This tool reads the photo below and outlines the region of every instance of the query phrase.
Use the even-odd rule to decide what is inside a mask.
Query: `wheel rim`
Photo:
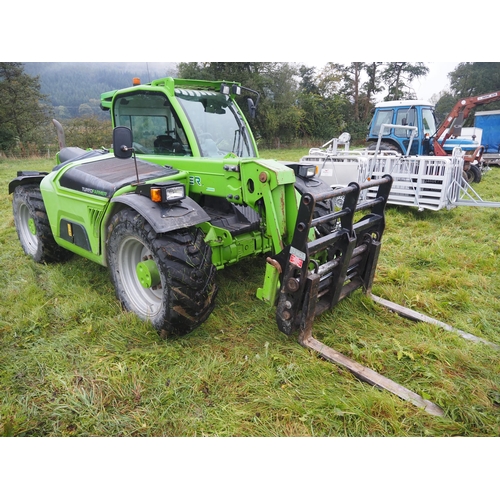
[[[35,254],[38,246],[38,239],[36,235],[36,228],[34,220],[31,216],[29,209],[25,204],[21,204],[19,208],[19,230],[20,238],[25,244],[30,254]]]
[[[151,270],[151,275],[157,273],[159,282],[159,272],[156,264],[152,264],[153,258],[150,251],[141,241],[134,237],[128,237],[122,241],[118,254],[118,269],[124,290],[129,299],[133,309],[139,314],[145,317],[151,317],[156,315],[160,311],[163,301],[163,292],[161,286],[161,282],[157,287],[151,288],[146,288],[141,282],[138,272],[138,267],[141,268],[147,262],[146,267]]]

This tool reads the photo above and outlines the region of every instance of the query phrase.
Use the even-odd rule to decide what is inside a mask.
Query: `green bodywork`
[[[140,85],[101,94],[101,107],[110,112],[113,127],[127,126],[132,129],[138,159],[168,168],[167,175],[144,181],[150,183],[175,180],[184,184],[187,196],[202,207],[207,197],[224,199],[236,205],[252,207],[260,216],[260,226],[236,235],[206,220],[195,224],[204,231],[206,242],[211,246],[214,266],[219,269],[238,262],[246,257],[270,252],[277,255],[290,242],[297,216],[299,194],[295,188],[296,177],[292,169],[278,161],[259,159],[255,141],[247,122],[236,102],[233,94],[223,95],[220,91],[222,82],[211,82],[165,78],[146,85]],[[63,184],[71,169],[92,166],[96,157],[66,163],[43,178],[40,186],[54,237],[59,245],[106,267],[105,243],[110,219],[134,194],[136,187],[131,183],[119,188],[111,195],[94,188],[79,191]],[[178,139],[178,151],[160,152],[151,143],[147,146],[149,128],[172,134]],[[260,299],[275,303],[278,287],[278,270],[267,263],[263,287],[256,292]],[[231,132],[217,144],[215,137],[208,142],[210,148],[203,143],[204,136],[216,135],[217,120],[226,120],[222,125]],[[146,282],[152,278],[149,269],[138,270]],[[111,161],[114,155],[111,151],[102,155],[98,161]],[[210,133],[199,133],[204,125],[211,126]],[[226,83],[230,89],[235,82]],[[223,150],[219,149],[220,144],[227,147]]]

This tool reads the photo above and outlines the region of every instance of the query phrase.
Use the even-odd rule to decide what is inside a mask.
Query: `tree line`
[[[253,62],[230,63],[226,62],[192,62],[178,64],[178,75],[183,78],[221,80],[225,79],[240,82],[245,86],[260,92],[261,98],[257,117],[252,126],[254,133],[269,145],[278,147],[283,143],[289,143],[296,139],[305,139],[322,142],[347,130],[354,139],[362,139],[366,134],[374,99],[382,90],[386,88],[385,100],[415,98],[411,85],[412,81],[429,73],[424,63],[373,62],[369,63],[355,62],[348,64],[328,63],[321,69],[295,63]]]
[[[304,144],[318,145],[347,131],[351,134],[354,142],[362,143],[366,135],[374,103],[381,100],[416,99],[412,84],[429,73],[429,69],[423,62],[355,62],[344,64],[330,62],[321,68],[294,63],[262,62],[185,62],[177,64],[169,76],[199,79],[235,81],[260,93],[258,113],[251,126],[261,145],[276,147],[292,144],[299,139]],[[77,145],[84,148],[108,147],[111,142],[111,127],[108,113],[99,109],[100,92],[130,86],[132,72],[121,71],[117,75],[110,69],[93,67],[85,73],[85,78],[76,79],[70,70],[67,81],[60,76],[56,86],[44,72],[44,89],[64,95],[64,81],[68,92],[77,97],[77,105],[68,108],[58,102],[53,95],[42,93],[41,75],[28,74],[23,63],[0,63],[0,151],[5,155],[45,153],[47,144],[55,144],[55,132],[50,119],[56,118],[63,122],[68,145]],[[500,63],[462,62],[449,74],[450,88],[433,97],[438,117],[442,119],[458,99],[500,89]],[[142,81],[167,75],[152,74],[148,70],[148,75],[142,75]],[[88,86],[96,95],[85,93]],[[38,68],[31,62],[31,73]]]

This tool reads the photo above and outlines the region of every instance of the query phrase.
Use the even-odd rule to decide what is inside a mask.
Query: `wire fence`
[[[8,151],[4,151],[0,150],[0,159],[16,159],[39,158],[46,158],[48,159],[55,158],[56,154],[59,150],[59,147],[57,143],[49,144],[41,146],[33,144],[20,144]]]
[[[29,144],[24,144],[20,143],[14,149],[7,151],[0,150],[0,160],[7,159],[16,159],[39,158],[54,159],[60,148],[57,143],[52,143],[43,145]],[[310,138],[302,138],[291,140],[283,141],[278,138],[270,140],[259,139],[257,142],[259,150],[274,149],[307,149],[315,147],[320,147],[332,138],[322,138],[318,139]]]

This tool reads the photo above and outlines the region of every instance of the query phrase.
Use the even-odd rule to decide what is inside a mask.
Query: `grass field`
[[[500,432],[500,353],[487,345],[471,342],[435,326],[406,320],[377,305],[359,291],[316,320],[313,334],[326,344],[440,405],[446,416],[434,417],[393,395],[362,383],[343,369],[325,361],[278,331],[273,309],[254,296],[264,277],[264,258],[258,257],[218,273],[219,292],[216,309],[206,323],[185,337],[163,341],[152,328],[120,310],[106,269],[76,256],[66,264],[36,265],[23,253],[16,234],[7,186],[18,170],[47,170],[53,167],[51,160],[0,160],[0,165],[0,274],[2,297],[0,304],[0,435],[9,436],[458,436],[498,436]],[[418,212],[413,208],[390,207],[373,292],[377,295],[440,320],[500,345],[500,209],[459,207],[450,211]],[[485,200],[500,200],[500,169],[493,167],[475,187]],[[305,150],[260,152],[263,157],[298,160]]]

